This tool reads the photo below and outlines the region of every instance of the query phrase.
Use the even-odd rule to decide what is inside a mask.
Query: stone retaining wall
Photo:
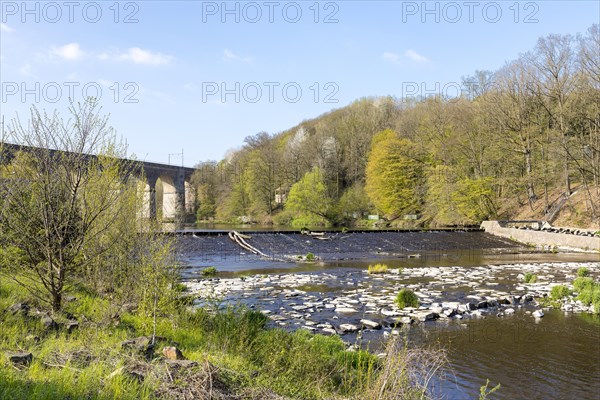
[[[512,239],[523,243],[541,246],[552,246],[583,249],[588,250],[600,251],[600,237],[579,236],[571,234],[546,232],[541,231],[521,229],[502,227],[498,221],[483,221],[481,227],[485,232],[498,236]]]

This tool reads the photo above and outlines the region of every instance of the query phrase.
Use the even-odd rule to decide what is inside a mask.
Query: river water
[[[224,236],[190,237],[181,240],[181,257],[184,262],[183,277],[193,289],[206,295],[208,289],[225,304],[243,304],[264,311],[273,319],[272,325],[290,329],[308,329],[322,334],[328,325],[340,332],[341,323],[355,324],[366,318],[382,324],[382,329],[369,329],[342,334],[342,339],[351,344],[358,343],[376,352],[381,351],[386,337],[396,334],[406,338],[411,345],[444,349],[448,354],[449,365],[442,379],[435,380],[432,385],[437,394],[446,399],[477,399],[480,387],[489,379],[490,387],[500,383],[502,387],[491,397],[499,399],[600,399],[600,317],[585,313],[571,313],[545,309],[543,318],[533,318],[531,312],[540,309],[535,302],[486,308],[470,314],[399,326],[392,323],[397,317],[382,314],[382,310],[393,310],[393,297],[400,288],[408,287],[416,291],[426,308],[449,302],[460,303],[500,298],[505,295],[544,294],[552,284],[571,282],[579,266],[587,266],[597,280],[600,276],[600,258],[598,254],[582,253],[542,253],[478,232],[422,233],[337,236],[329,241],[318,241],[298,235],[256,235],[248,242],[274,257],[266,260],[239,249]],[[404,268],[382,276],[368,275],[364,270],[374,261],[384,262],[391,268]],[[220,272],[217,281],[198,280],[200,269],[215,265]],[[539,278],[536,284],[525,286],[518,276],[527,271],[535,272]],[[320,259],[312,263],[290,261],[310,250]]]

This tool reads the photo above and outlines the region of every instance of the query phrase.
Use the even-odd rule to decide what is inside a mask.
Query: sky
[[[439,91],[452,96],[463,78],[477,70],[495,70],[533,48],[538,38],[550,34],[583,34],[592,24],[600,22],[600,1],[269,1],[0,1],[0,112],[7,127],[15,117],[26,123],[31,105],[48,112],[58,111],[66,117],[69,99],[77,101],[95,95],[119,136],[127,141],[129,154],[141,160],[192,166],[202,161],[221,160],[227,151],[241,146],[245,137],[264,131],[274,134],[365,96],[394,96],[400,99]]]

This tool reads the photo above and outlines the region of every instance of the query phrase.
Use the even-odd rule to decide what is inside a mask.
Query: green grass
[[[382,274],[388,272],[389,268],[387,265],[378,263],[379,264],[369,265],[368,268],[368,273],[371,274]]]
[[[577,276],[580,277],[585,277],[589,276],[589,272],[588,268],[584,267],[580,267],[577,271]]]
[[[593,282],[584,286],[579,293],[577,299],[586,305],[593,305],[595,314],[600,314],[600,283]],[[577,278],[580,279],[586,279],[584,278]]]
[[[148,399],[153,390],[152,382],[141,384],[120,376],[110,380],[106,379],[119,363],[120,342],[128,337],[128,331],[114,328],[104,329],[91,328],[100,321],[108,319],[106,302],[94,299],[83,293],[78,293],[79,299],[68,304],[66,309],[80,319],[86,318],[89,322],[90,328],[78,329],[69,334],[62,328],[56,331],[44,331],[37,318],[14,315],[8,312],[0,315],[0,390],[0,398],[15,399],[99,398]],[[8,281],[0,283],[0,309],[6,309],[18,301],[26,301],[33,307],[40,307],[22,288]],[[30,366],[22,370],[15,369],[10,363],[5,351],[30,351],[34,357]],[[66,320],[65,315],[52,315],[57,322]]]
[[[554,300],[559,300],[570,295],[572,293],[571,292],[568,287],[567,287],[563,285],[558,285],[553,287],[550,293],[550,297]]]
[[[524,276],[524,282],[530,284],[528,283],[533,283],[537,282],[538,276],[530,272],[526,272]]]
[[[148,362],[144,357],[121,348],[121,341],[152,333],[152,327],[148,325],[147,319],[136,314],[123,312],[116,317],[117,307],[92,293],[76,291],[76,300],[66,303],[65,313],[52,316],[58,321],[66,321],[66,312],[74,314],[81,326],[70,334],[62,327],[55,331],[45,331],[37,318],[0,312],[0,399],[47,399],[68,398],[107,399],[153,399],[169,381],[160,358],[162,347],[174,341],[187,358],[199,362],[201,367],[208,361],[218,369],[218,377],[235,392],[268,390],[283,396],[300,399],[349,398],[362,398],[361,394],[376,378],[381,361],[366,351],[346,351],[346,346],[339,337],[315,335],[302,330],[294,332],[266,328],[268,320],[262,313],[234,307],[221,309],[180,307],[175,314],[159,316],[157,320],[157,335],[164,337],[167,341],[159,341],[154,351],[154,361]],[[5,310],[14,303],[26,301],[33,307],[41,307],[19,287],[3,281],[0,285],[0,309]],[[5,351],[31,351],[34,360],[29,367],[18,370],[11,365]],[[139,364],[150,371],[142,382],[122,374],[110,375],[120,368]],[[190,384],[182,378],[178,384]]]
[[[397,295],[395,301],[399,308],[412,307],[419,307],[419,300],[415,293],[408,289],[402,289]]]
[[[588,276],[586,276],[588,272],[580,274],[581,267],[578,271],[578,277],[573,282],[574,289],[578,294],[577,299],[587,306],[594,305],[594,314],[600,314],[600,283],[594,281],[594,279]]]
[[[594,286],[594,282],[593,278],[589,277],[577,277],[573,282],[573,284],[575,291],[579,293]]]

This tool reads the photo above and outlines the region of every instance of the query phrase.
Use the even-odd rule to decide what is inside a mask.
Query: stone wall
[[[512,239],[522,243],[531,244],[541,246],[554,246],[566,248],[574,248],[588,250],[600,251],[600,237],[579,236],[574,234],[556,233],[533,230],[520,229],[504,227],[497,221],[483,221],[481,227],[485,232],[498,236]]]

